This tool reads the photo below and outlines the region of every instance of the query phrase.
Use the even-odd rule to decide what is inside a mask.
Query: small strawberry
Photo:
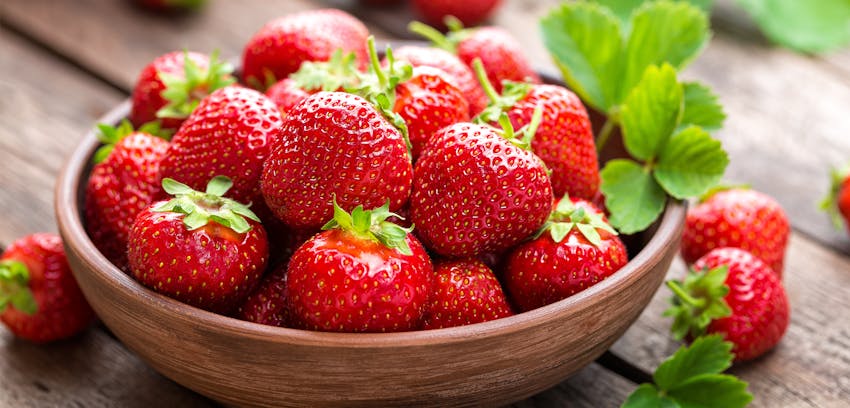
[[[258,286],[245,300],[238,308],[236,316],[240,319],[264,325],[283,327],[289,326],[289,313],[287,307],[286,284],[286,263],[282,263],[263,278]]]
[[[355,55],[351,53],[344,55],[341,49],[337,49],[328,61],[305,61],[295,73],[271,86],[265,93],[280,109],[282,115],[284,118],[289,110],[307,97],[320,91],[339,91],[356,86],[359,80],[357,67],[355,63]]]
[[[458,56],[468,67],[473,68],[473,62],[476,58],[481,60],[488,78],[497,92],[502,93],[503,81],[534,83],[541,83],[540,77],[533,69],[520,44],[513,38],[511,34],[502,28],[493,26],[470,29],[464,29],[462,23],[454,18],[449,18],[448,23],[450,31],[447,36],[432,27],[418,22],[411,22],[409,26],[410,31],[420,35],[431,41],[434,46],[445,50]]]
[[[473,257],[488,252],[498,252],[515,245],[538,229],[546,220],[552,208],[553,197],[550,183],[543,164],[533,153],[515,144],[523,144],[513,134],[509,121],[505,116],[506,128],[502,133],[489,126],[466,123],[460,123],[442,129],[432,137],[416,164],[411,202],[411,217],[420,238],[428,248],[441,255],[449,257]],[[533,133],[533,124],[521,132]]]
[[[269,208],[290,227],[300,229],[319,228],[333,217],[332,197],[336,197],[341,207],[351,209],[358,205],[376,208],[389,199],[392,211],[402,208],[408,200],[412,178],[412,167],[403,135],[373,105],[361,97],[343,92],[320,92],[309,97],[291,109],[282,126],[262,172],[262,191]]]
[[[565,197],[558,202],[549,220],[532,240],[519,245],[509,253],[505,262],[505,280],[507,289],[515,305],[522,311],[535,309],[571,296],[603,280],[618,270],[629,261],[626,249],[616,232],[606,221],[601,211],[586,200]]]
[[[369,34],[368,30],[362,22],[344,11],[333,9],[322,9],[291,14],[274,20],[268,23],[248,41],[243,52],[243,78],[246,84],[258,89],[263,89],[279,80],[287,77],[298,70],[304,61],[327,61],[338,48],[346,52],[353,52],[362,67],[367,61],[366,41]]]
[[[294,327],[325,331],[356,332],[386,332],[415,330],[421,326],[432,283],[432,265],[423,247],[407,230],[384,220],[391,216],[388,203],[372,211],[366,211],[359,205],[349,214],[334,203],[334,218],[324,226],[325,231],[313,237],[293,254],[288,267],[286,287]]]
[[[467,0],[463,1],[449,0],[412,0],[413,9],[425,22],[439,28],[445,27],[444,22],[446,17],[453,16],[459,20],[466,26],[475,26],[486,20],[499,5],[502,0]]]
[[[132,92],[132,105],[129,120],[137,127],[149,122],[160,120],[163,129],[176,131],[197,105],[205,96],[220,88],[227,86],[235,81],[231,75],[233,68],[229,63],[218,61],[217,53],[213,53],[211,57],[193,52],[171,52],[158,57],[142,70]]]
[[[848,231],[850,231],[850,164],[842,170],[834,169],[832,172],[832,185],[829,193],[821,203],[821,209],[831,215],[836,226],[840,228],[843,216],[843,222]]]
[[[0,258],[0,319],[16,336],[38,343],[45,343],[70,337],[81,332],[93,322],[95,316],[74,279],[66,258],[61,238],[54,234],[40,233],[27,236],[17,240],[10,245]]]
[[[260,179],[264,161],[269,154],[271,142],[275,138],[282,121],[279,110],[272,101],[259,92],[245,88],[233,86],[217,90],[202,101],[173,138],[165,157],[160,164],[160,177],[179,180],[195,189],[203,188],[210,179],[218,174],[232,179],[233,188],[227,195],[239,202],[254,204],[257,213],[264,218],[268,215],[260,189]]]
[[[193,306],[218,313],[226,313],[241,303],[259,280],[268,260],[268,244],[265,230],[259,223],[257,216],[244,205],[223,196],[233,184],[227,177],[215,176],[208,184],[205,193],[196,191],[185,185],[167,178],[162,183],[164,191],[176,197],[168,201],[159,201],[140,213],[134,223],[129,237],[128,252],[130,268],[135,279],[144,285],[158,292]]]
[[[86,231],[97,248],[114,264],[120,269],[127,270],[127,243],[132,224],[138,214],[156,200],[161,193],[159,177],[159,163],[165,155],[168,145],[167,141],[154,135],[156,129],[144,126],[138,131],[133,131],[132,125],[126,120],[117,128],[102,124],[98,125],[101,141],[106,144],[96,152],[94,160],[97,164],[93,168],[87,182],[85,193],[84,207]]]
[[[726,340],[732,343],[736,361],[743,361],[756,358],[774,347],[784,334],[789,322],[789,305],[785,291],[779,279],[769,266],[745,250],[727,247],[714,249],[699,259],[693,266],[693,270],[683,282],[671,281],[666,282],[676,296],[672,300],[673,306],[664,313],[675,318],[672,328],[674,336],[680,339],[686,336],[693,338],[707,334],[722,334]]]
[[[475,259],[464,259],[437,263],[434,268],[434,286],[426,313],[426,318],[423,329],[436,329],[466,325],[493,320],[513,315],[502,287],[491,269],[482,262]]]
[[[681,246],[682,257],[689,265],[713,249],[721,247],[735,247],[748,251],[765,262],[781,277],[785,250],[789,236],[789,222],[783,209],[773,198],[760,192],[747,189],[738,188],[716,192],[688,211]]]

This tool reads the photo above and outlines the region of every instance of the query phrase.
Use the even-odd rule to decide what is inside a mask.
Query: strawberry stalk
[[[489,80],[482,62],[478,57],[472,63],[474,72],[477,78],[490,102],[486,108],[472,121],[479,124],[487,124],[497,122],[502,114],[506,112],[522,99],[530,92],[531,88],[530,84],[505,81],[503,89],[503,93],[500,95]]]
[[[38,307],[32,292],[29,287],[30,276],[27,267],[22,262],[11,260],[4,260],[0,262],[0,313],[4,312],[10,303],[17,310],[29,315],[31,315],[37,312]]]
[[[404,228],[386,220],[391,217],[404,218],[389,211],[389,200],[381,207],[371,210],[364,210],[362,205],[357,205],[350,214],[339,206],[334,198],[333,202],[334,210],[334,218],[322,227],[323,230],[340,229],[349,233],[362,240],[368,240],[379,243],[389,248],[395,249],[405,255],[412,255],[412,251],[406,241],[407,236],[414,228]]]
[[[159,77],[165,86],[160,95],[169,102],[155,114],[160,118],[173,118],[182,119],[188,117],[202,99],[214,91],[234,83],[235,79],[230,75],[234,70],[233,66],[225,61],[218,61],[218,51],[214,51],[210,57],[209,67],[205,70],[200,68],[189,56],[188,52],[184,51],[184,76],[182,77],[176,75],[160,72]]]
[[[724,298],[729,292],[729,286],[725,284],[728,273],[728,267],[722,266],[699,272],[691,270],[683,282],[673,281],[667,281],[666,284],[675,295],[671,300],[672,306],[664,312],[664,316],[672,316],[674,320],[671,330],[676,339],[681,339],[688,335],[695,338],[704,334],[710,323],[714,320],[729,316],[732,312]]]
[[[183,221],[185,226],[191,231],[205,226],[210,222],[215,222],[238,233],[246,233],[252,229],[246,218],[257,222],[261,221],[246,205],[222,196],[233,186],[230,178],[223,176],[216,176],[209,181],[205,192],[196,191],[188,186],[170,178],[164,178],[162,182],[163,189],[169,194],[174,195],[173,199],[157,206],[151,211],[158,212],[172,212],[185,214]]]
[[[464,29],[463,23],[454,16],[446,16],[444,22],[449,31],[448,35],[445,35],[438,30],[429,25],[416,21],[412,21],[408,26],[409,31],[422,37],[431,42],[434,47],[443,49],[453,54],[457,54],[457,49],[460,43],[471,35],[477,29]]]

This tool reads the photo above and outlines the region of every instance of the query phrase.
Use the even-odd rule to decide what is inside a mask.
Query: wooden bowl
[[[220,402],[244,406],[471,406],[491,406],[520,400],[556,385],[597,358],[634,322],[659,287],[678,248],[685,214],[685,204],[670,201],[657,225],[632,240],[633,259],[615,274],[585,291],[553,304],[508,318],[456,328],[388,334],[348,334],[315,332],[265,326],[218,315],[189,306],[151,291],[111,264],[95,247],[84,230],[81,212],[85,183],[91,168],[91,156],[99,144],[92,130],[68,160],[56,186],[55,207],[58,224],[74,274],[94,310],[119,339],[155,369],[176,382]],[[130,104],[125,102],[98,121],[113,124],[128,115]]]

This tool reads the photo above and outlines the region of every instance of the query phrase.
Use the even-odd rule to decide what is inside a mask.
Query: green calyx
[[[494,124],[498,124],[501,129],[501,135],[518,147],[530,151],[532,140],[542,120],[543,106],[539,103],[535,108],[531,121],[525,126],[515,131],[510,121],[507,112],[530,92],[531,84],[505,81],[503,85],[503,91],[501,95],[497,92],[488,79],[481,60],[477,58],[473,62],[473,69],[478,79],[490,101],[487,107],[477,116],[472,119],[473,123],[495,127]]]
[[[449,30],[448,35],[443,35],[440,31],[426,24],[416,21],[412,21],[408,26],[409,31],[422,37],[431,42],[434,47],[442,49],[457,55],[457,49],[459,44],[470,36],[477,29],[464,29],[462,22],[454,16],[446,16],[445,23]]]
[[[163,203],[151,210],[155,212],[172,212],[185,214],[183,221],[188,230],[194,230],[202,227],[213,221],[238,233],[245,233],[252,229],[246,218],[257,222],[261,220],[250,210],[249,206],[222,196],[233,186],[230,178],[223,176],[216,176],[209,181],[205,192],[199,192],[171,178],[164,178],[162,182],[163,189],[169,194],[175,196],[170,201]]]
[[[836,228],[840,229],[843,223],[841,214],[838,207],[838,197],[844,181],[850,176],[850,164],[849,164],[840,169],[834,167],[831,172],[831,186],[829,191],[819,205],[820,209],[826,212],[831,218]]]
[[[292,74],[289,78],[295,81],[296,86],[307,91],[334,91],[356,87],[359,82],[359,73],[356,63],[356,55],[353,53],[346,53],[341,49],[337,49],[328,61],[306,61],[300,66],[299,70]]]
[[[112,151],[117,143],[127,136],[137,131],[128,120],[124,119],[117,127],[102,123],[97,124],[98,132],[98,139],[104,144],[95,153],[92,160],[95,164],[100,163],[106,159]],[[165,140],[169,140],[173,132],[168,130],[162,129],[159,121],[153,121],[144,124],[139,128],[137,132],[144,133],[159,137]]]
[[[10,304],[17,310],[29,315],[36,313],[38,308],[37,304],[32,292],[29,288],[30,275],[26,266],[22,262],[11,260],[4,260],[0,262],[0,313],[4,312]]]
[[[184,75],[182,76],[161,72],[157,74],[166,87],[160,94],[168,103],[156,113],[158,118],[174,118],[181,119],[189,116],[203,98],[216,90],[232,84],[235,80],[231,75],[234,69],[232,65],[224,61],[218,61],[218,51],[214,51],[210,56],[209,67],[205,69],[200,68],[189,56],[188,52],[184,50]]]
[[[600,229],[617,236],[617,233],[600,215],[575,205],[570,199],[566,194],[559,202],[547,221],[534,236],[536,239],[548,230],[554,242],[559,243],[575,228],[592,244],[597,247],[601,245],[602,239],[598,231]]]
[[[729,293],[729,287],[725,282],[728,275],[728,266],[722,266],[699,272],[693,270],[689,272],[683,282],[672,280],[666,282],[667,286],[672,290],[675,296],[671,300],[672,306],[664,312],[664,316],[674,317],[674,321],[671,330],[676,339],[681,339],[689,334],[695,338],[704,334],[707,327],[713,320],[729,316],[732,312],[724,298]]]
[[[322,230],[341,229],[350,233],[359,238],[369,240],[380,243],[389,248],[395,249],[404,255],[413,255],[405,239],[414,227],[404,228],[386,220],[391,217],[403,218],[398,215],[389,211],[389,200],[381,207],[371,210],[364,210],[362,205],[355,207],[350,214],[339,206],[334,198],[333,202],[334,210],[334,218],[322,227]]]
[[[716,194],[726,191],[735,189],[748,190],[752,187],[748,184],[734,184],[720,183],[710,188],[703,194],[699,196],[699,202],[701,203],[706,201]]]

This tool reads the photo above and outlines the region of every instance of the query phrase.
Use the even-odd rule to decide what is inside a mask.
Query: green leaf
[[[722,148],[721,143],[699,127],[692,126],[674,135],[664,147],[659,156],[654,175],[659,184],[672,196],[681,199],[700,196],[720,181],[729,162],[728,156]]]
[[[718,130],[722,127],[726,117],[721,104],[719,103],[718,98],[709,87],[697,82],[687,82],[682,84],[684,93],[684,108],[679,127],[679,131],[691,125],[699,126],[706,130]]]
[[[625,32],[630,32],[632,12],[648,0],[592,0],[592,1],[606,6],[620,19]],[[714,0],[686,0],[690,3],[700,8],[706,13],[710,13],[713,1]]]
[[[231,179],[225,176],[214,176],[208,183],[206,189],[206,193],[212,195],[221,197],[234,185]]]
[[[738,0],[738,4],[748,11],[759,25],[764,33],[773,41],[786,47],[804,52],[819,53],[833,50],[850,43],[850,0],[799,0],[795,1],[787,0]]]
[[[162,186],[165,192],[171,195],[187,194],[193,191],[190,187],[173,179],[169,178],[164,178],[162,181]]]
[[[704,374],[695,377],[673,389],[667,390],[667,395],[678,402],[679,406],[683,408],[739,408],[747,406],[752,400],[752,396],[747,390],[747,383],[731,375],[711,374]]]
[[[683,104],[683,92],[682,87],[677,80],[675,69],[667,63],[660,67],[650,66],[646,71],[643,78],[628,96],[623,106],[621,115],[625,146],[630,154],[635,158],[644,161],[650,160],[657,156],[678,124]]]
[[[26,265],[19,261],[9,259],[0,261],[0,314],[4,311],[9,303],[19,311],[31,315],[37,312],[38,307],[34,297],[29,287],[30,279],[29,271]]]
[[[619,103],[620,83],[622,69],[623,41],[619,22],[610,10],[597,4],[581,2],[567,2],[557,7],[540,21],[544,44],[560,69],[567,84],[588,104],[599,111],[608,112]]]
[[[674,401],[665,396],[661,396],[658,389],[651,384],[642,384],[630,395],[621,407],[622,408],[679,408],[680,406]]]
[[[733,358],[731,351],[732,344],[723,340],[720,334],[697,338],[690,347],[682,347],[670,358],[665,361],[657,368],[653,378],[658,387],[665,390],[669,390],[681,385],[693,377],[705,374],[720,374],[731,366]]]
[[[606,198],[606,205],[611,214],[609,222],[621,232],[628,234],[643,230],[655,221],[663,210],[666,200],[666,196],[663,190],[656,182],[648,170],[633,161],[624,159],[616,159],[608,162],[601,173],[602,182],[600,188]]]
[[[712,321],[729,316],[732,312],[725,300],[730,288],[724,283],[728,275],[728,269],[726,265],[706,271],[689,271],[683,282],[672,280],[665,282],[675,295],[671,300],[672,306],[664,312],[664,316],[669,316],[675,318],[670,330],[674,338],[681,339],[689,334],[693,337],[701,336]]]
[[[838,205],[838,197],[845,179],[850,177],[850,162],[841,169],[837,168],[833,168],[830,173],[831,183],[829,191],[819,204],[819,208],[830,216],[836,228],[840,229],[844,223],[842,215],[839,210]]]
[[[681,69],[698,56],[710,39],[709,23],[706,14],[700,9],[686,2],[656,1],[646,3],[633,12],[632,27],[625,50],[625,72],[622,80],[620,97],[625,97],[642,78],[648,66],[668,63],[677,69]]]
[[[205,192],[199,192],[186,185],[169,178],[163,178],[162,183],[163,189],[174,198],[155,207],[151,211],[160,212],[172,212],[184,214],[183,223],[190,231],[203,227],[211,221],[231,229],[238,233],[245,233],[252,229],[246,218],[259,222],[259,218],[246,205],[222,196],[229,190],[233,183],[230,178],[223,176],[215,176],[208,182]]]

